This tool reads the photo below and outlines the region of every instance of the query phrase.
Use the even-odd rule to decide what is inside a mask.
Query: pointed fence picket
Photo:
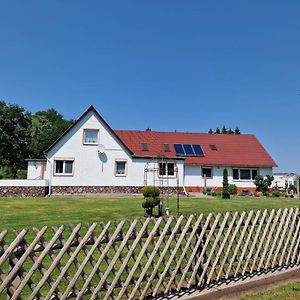
[[[254,275],[261,276],[268,273],[298,266],[300,261],[300,213],[299,208],[273,210],[214,213],[205,215],[175,216],[131,220],[103,223],[94,223],[90,225],[79,224],[75,226],[48,227],[0,232],[0,295],[10,299],[141,299],[169,294],[175,291],[179,292],[187,288],[201,289],[233,280],[246,280]]]

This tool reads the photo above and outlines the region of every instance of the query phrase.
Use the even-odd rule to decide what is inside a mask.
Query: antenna
[[[103,154],[105,151],[105,146],[102,144],[101,143],[98,147],[98,152],[99,154]]]

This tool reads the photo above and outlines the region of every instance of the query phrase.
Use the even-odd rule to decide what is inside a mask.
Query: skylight
[[[142,150],[143,151],[149,151],[148,144],[147,143],[143,143],[141,144]]]

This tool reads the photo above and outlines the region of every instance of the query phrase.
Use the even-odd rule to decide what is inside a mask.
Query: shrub
[[[274,178],[273,176],[267,175],[266,178],[263,177],[259,175],[255,177],[254,183],[256,186],[257,191],[261,192],[265,195],[268,195],[269,189],[269,188],[271,185]]]
[[[234,184],[229,184],[228,189],[230,194],[233,195],[237,194],[237,186]]]
[[[159,197],[160,193],[160,189],[158,187],[152,186],[146,186],[142,189],[142,193],[145,198],[149,197],[154,198]]]
[[[17,171],[16,178],[19,179],[26,179],[27,177],[27,170],[23,170],[21,169]]]
[[[272,197],[280,197],[281,196],[281,192],[279,191],[273,191],[272,193]]]
[[[223,189],[222,198],[225,199],[229,199],[230,197],[229,189],[228,184],[228,172],[226,168],[225,168],[223,172]]]
[[[160,194],[160,190],[158,187],[152,186],[147,186],[143,188],[142,191],[144,197],[144,201],[142,204],[142,206],[145,210],[146,216],[153,216],[153,208],[158,205],[160,204],[160,200],[159,196]],[[159,212],[160,216],[162,214],[161,209]]]
[[[13,176],[7,169],[3,168],[4,169],[0,169],[0,179],[12,179],[13,177]]]

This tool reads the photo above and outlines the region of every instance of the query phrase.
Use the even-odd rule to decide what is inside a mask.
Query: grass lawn
[[[242,300],[296,300],[300,299],[300,282],[294,282],[282,286],[272,290],[266,292],[262,292],[248,295],[242,298]]]
[[[0,198],[0,231],[4,229],[40,227],[44,225],[57,225],[66,224],[89,223],[97,221],[119,220],[122,219],[143,217],[144,212],[141,206],[142,198]],[[294,198],[275,198],[233,197],[228,200],[217,198],[180,198],[180,212],[184,214],[195,214],[226,211],[269,209],[283,207],[294,207],[300,205],[300,199]],[[176,198],[169,199],[170,210],[172,214],[176,213]]]

